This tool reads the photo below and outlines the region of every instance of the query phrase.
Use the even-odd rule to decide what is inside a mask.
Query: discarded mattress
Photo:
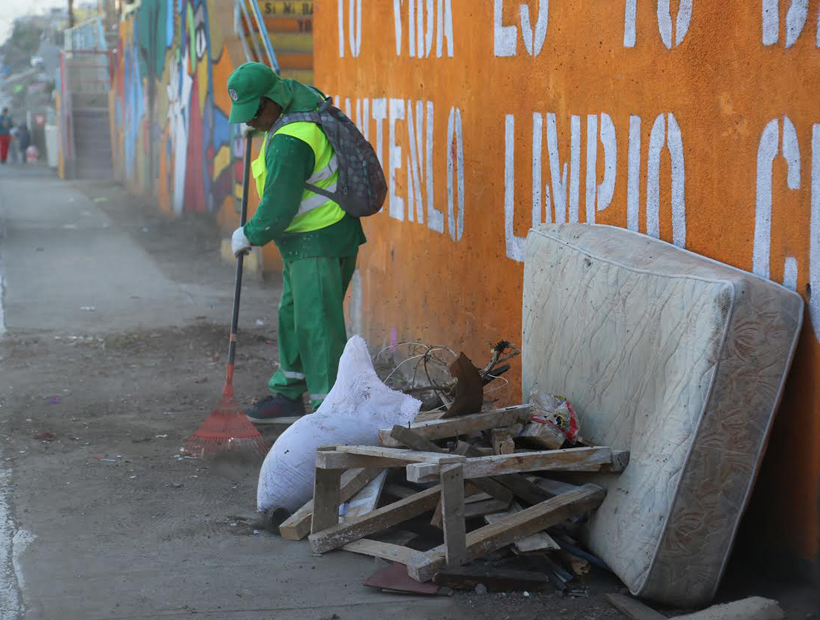
[[[607,498],[589,522],[585,539],[591,550],[605,560],[633,594],[669,604],[688,606],[708,603],[716,591],[756,477],[802,324],[803,302],[799,295],[777,284],[631,231],[599,225],[546,225],[529,233],[526,247],[523,312],[523,394],[535,389],[568,397],[580,414],[582,435],[588,442],[631,451],[630,463],[621,476],[603,475],[594,481],[608,488]]]

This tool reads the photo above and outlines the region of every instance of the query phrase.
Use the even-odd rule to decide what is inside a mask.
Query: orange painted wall
[[[352,318],[374,345],[408,337],[449,344],[480,360],[486,356],[489,341],[502,337],[520,339],[522,269],[519,244],[533,221],[561,218],[633,227],[715,259],[764,274],[795,288],[809,301],[813,284],[815,295],[748,519],[759,534],[773,527],[790,553],[814,561],[818,553],[818,489],[820,485],[820,112],[820,39],[817,2],[810,2],[808,14],[792,13],[787,26],[785,1],[778,18],[763,20],[764,8],[777,4],[771,0],[743,2],[673,1],[671,15],[662,0],[548,2],[511,0],[386,0],[364,4],[359,31],[356,9],[351,29],[349,0],[325,0],[315,6],[316,84],[345,107],[379,149],[387,175],[394,169],[393,195],[382,213],[365,221],[369,242],[360,256],[360,312]],[[552,175],[551,139],[568,171],[568,198],[562,208],[560,174]],[[428,168],[428,109],[432,108],[432,167]],[[534,172],[542,206],[533,218]],[[577,215],[571,207],[575,176],[578,184]],[[463,155],[463,188],[459,193],[459,149]],[[548,17],[542,46],[538,18]],[[771,199],[770,234],[766,233],[767,199]],[[420,154],[419,175],[407,174]],[[386,100],[387,118],[380,122],[381,110],[380,98]],[[421,102],[422,132],[418,132],[417,102]],[[428,169],[433,169],[433,193],[429,194]],[[420,205],[409,185],[420,186]],[[416,148],[411,148],[409,108]],[[391,125],[397,150],[390,149]],[[577,152],[577,174],[570,161]],[[597,165],[587,166],[594,152]]]

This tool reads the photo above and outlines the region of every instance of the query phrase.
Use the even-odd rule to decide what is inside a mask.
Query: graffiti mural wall
[[[241,146],[235,128],[228,123],[230,100],[224,86],[234,66],[227,49],[219,20],[211,17],[219,0],[142,0],[141,6],[121,23],[118,48],[118,67],[112,99],[112,116],[116,128],[114,150],[115,168],[118,178],[135,192],[155,192],[162,207],[177,216],[185,212],[217,212],[231,202],[241,178]]]
[[[551,2],[547,0],[399,0],[364,3],[354,0],[328,0],[315,5],[316,85],[332,94],[373,143],[389,178],[390,195],[382,213],[366,220],[367,237],[353,291],[352,322],[375,346],[407,337],[460,348],[482,360],[492,339],[520,337],[524,241],[529,227],[545,222],[596,222],[632,229],[782,283],[802,294],[808,305],[802,339],[746,524],[763,541],[765,532],[779,532],[770,546],[814,562],[819,548],[818,491],[820,487],[820,108],[820,22],[817,3],[796,0],[733,2],[648,0]]]

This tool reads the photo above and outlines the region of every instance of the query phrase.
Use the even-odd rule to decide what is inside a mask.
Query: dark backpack
[[[354,217],[363,217],[373,215],[381,210],[387,193],[387,185],[382,167],[371,144],[367,141],[354,123],[341,111],[332,104],[332,100],[329,96],[316,110],[309,112],[298,112],[281,115],[270,131],[270,136],[285,125],[296,122],[313,122],[320,126],[334,150],[337,158],[339,176],[335,192],[330,192],[311,184],[306,184],[307,189],[337,202],[345,212]]]

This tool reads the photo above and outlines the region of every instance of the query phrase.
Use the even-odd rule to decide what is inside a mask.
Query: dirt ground
[[[176,289],[193,292],[191,307],[179,312],[177,304],[156,294],[154,313],[167,319],[146,325],[144,309],[117,306],[108,321],[103,299],[92,299],[78,320],[71,319],[59,295],[48,301],[55,320],[27,327],[20,309],[27,304],[14,301],[15,278],[5,277],[9,332],[0,343],[0,453],[9,523],[13,526],[13,546],[8,552],[17,586],[19,606],[1,618],[84,620],[155,618],[288,618],[354,620],[377,618],[476,620],[605,619],[622,617],[601,598],[603,593],[620,591],[620,583],[603,573],[588,579],[588,597],[570,598],[551,593],[463,595],[426,599],[377,593],[361,584],[376,569],[372,559],[341,552],[314,557],[305,542],[291,543],[254,528],[258,464],[229,461],[203,461],[179,456],[182,443],[218,402],[224,376],[233,270],[219,261],[219,233],[207,216],[168,221],[147,202],[129,196],[115,185],[54,182],[53,178],[33,176],[18,183],[53,183],[59,200],[71,198],[97,217],[98,211],[110,224],[94,234],[123,233]],[[244,404],[262,393],[276,362],[275,310],[278,299],[277,281],[251,278],[246,286],[237,359],[237,393]],[[790,618],[806,618],[817,610],[810,594],[779,588]],[[7,210],[9,194],[0,193],[0,217],[5,218],[0,257],[14,272],[14,256],[4,247],[14,235],[14,213]],[[724,597],[759,593],[745,581]],[[134,305],[144,296],[133,290]],[[74,273],[79,282],[91,273]]]

